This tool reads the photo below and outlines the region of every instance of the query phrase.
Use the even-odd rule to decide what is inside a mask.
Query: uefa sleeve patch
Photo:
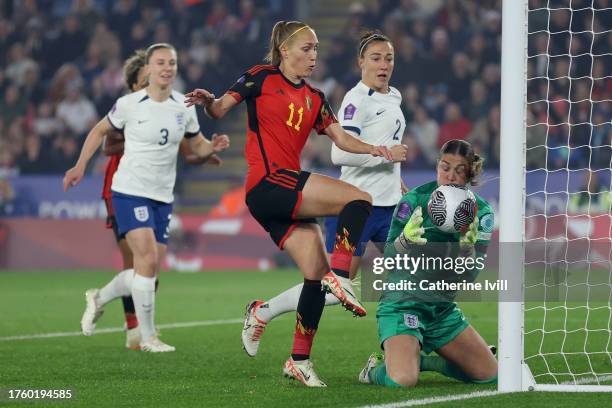
[[[411,208],[410,204],[406,201],[404,201],[399,204],[396,215],[396,218],[401,221],[405,221],[407,219],[411,212]]]
[[[419,321],[418,316],[411,314],[404,314],[404,323],[408,328],[417,329],[419,325]]]
[[[486,213],[480,220],[480,230],[485,233],[489,233],[493,232],[495,223],[494,222],[494,217],[492,213]]]
[[[491,239],[492,233],[480,232],[477,235],[477,240],[482,241],[488,241]]]
[[[356,106],[352,104],[349,104],[345,107],[344,112],[344,120],[352,120],[356,112],[357,108]]]

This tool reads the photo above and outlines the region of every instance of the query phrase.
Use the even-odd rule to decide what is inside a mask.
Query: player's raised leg
[[[322,280],[323,288],[338,298],[343,306],[358,316],[365,316],[366,312],[364,307],[355,295],[349,277],[349,273],[353,255],[358,244],[372,208],[372,199],[370,195],[347,183],[327,176],[312,174],[306,183],[302,192],[302,202],[297,215],[300,218],[323,216],[338,215],[338,221],[333,251],[330,257],[331,269]]]
[[[259,300],[254,300],[247,305],[247,312],[245,318],[245,329],[252,326],[258,345],[264,328],[270,322],[282,314],[296,310],[303,284],[300,283],[288,289],[267,301]],[[381,253],[383,249],[381,243],[384,243],[389,232],[389,221],[394,209],[393,207],[374,207],[372,215],[368,219],[365,229],[361,236],[361,241],[352,258],[349,273],[350,278],[354,286],[362,255],[368,242],[372,241]],[[333,252],[338,221],[337,217],[328,217],[325,221],[326,236],[325,241],[327,253],[330,257]],[[252,358],[258,349],[249,346],[250,336],[243,336],[244,348]],[[341,302],[333,295],[328,293],[325,297],[325,306],[335,305]]]

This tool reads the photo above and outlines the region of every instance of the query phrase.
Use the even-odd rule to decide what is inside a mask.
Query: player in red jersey
[[[107,216],[106,227],[113,230],[122,258],[123,270],[133,269],[133,255],[124,236],[119,234],[112,204],[111,186],[113,177],[118,168],[120,160],[123,155],[124,143],[124,137],[122,132],[112,131],[105,135],[103,146],[103,153],[110,158],[106,164],[102,196],[107,208]],[[136,51],[125,61],[123,69],[125,85],[131,92],[135,92],[147,86],[147,81],[144,68],[147,50],[141,49]],[[122,298],[126,324],[126,348],[139,350],[141,337],[132,296],[127,296]],[[192,152],[187,139],[183,139],[178,150],[188,164],[200,165],[205,162],[217,165],[221,164],[220,158],[214,154],[207,160],[202,160]],[[157,289],[158,281],[155,282]]]
[[[297,307],[297,321],[292,352],[283,369],[285,376],[296,379],[308,386],[325,387],[314,371],[309,358],[313,340],[323,309],[325,297],[322,287],[336,296],[346,308],[361,316],[365,315],[365,310],[353,293],[348,275],[352,256],[371,210],[371,196],[350,184],[333,178],[300,170],[300,154],[311,130],[326,134],[340,149],[353,153],[369,154],[393,160],[392,151],[383,146],[375,146],[365,143],[345,132],[338,123],[322,92],[309,85],[305,80],[315,68],[318,44],[315,32],[306,24],[296,21],[280,21],[274,27],[270,42],[270,50],[267,58],[271,65],[261,65],[251,68],[219,99],[205,89],[197,89],[187,94],[186,104],[201,104],[212,118],[220,118],[242,101],[246,101],[248,113],[248,128],[246,151],[248,170],[246,181],[246,202],[252,215],[269,233],[277,245],[288,252],[304,275],[304,284]],[[321,231],[314,217],[338,215],[338,228],[330,266],[327,260]],[[397,148],[403,152],[397,160],[405,158],[405,150]]]

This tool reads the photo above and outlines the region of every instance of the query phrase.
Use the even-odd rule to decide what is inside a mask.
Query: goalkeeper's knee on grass
[[[484,384],[497,384],[497,375],[490,378],[482,380],[478,379],[473,379],[458,367],[439,356],[433,356],[421,355],[420,371],[432,371],[440,373],[447,377],[456,379],[465,383]]]
[[[429,371],[437,372],[447,377],[455,379],[465,383],[482,384],[497,384],[497,375],[487,379],[475,379],[471,377],[458,367],[439,356],[433,356],[421,355],[420,368],[420,372]],[[411,387],[417,384],[418,374],[414,375],[401,375],[396,378],[392,378],[387,371],[386,366],[383,362],[377,366],[368,373],[369,383],[374,384],[397,388],[402,387]]]
[[[370,382],[374,384],[381,385],[394,388],[409,387],[416,385],[417,381],[417,375],[413,376],[406,376],[403,378],[396,378],[397,382],[389,376],[386,369],[386,365],[382,363],[372,370],[370,371],[369,376]]]
[[[477,384],[497,384],[498,380],[498,376],[496,374],[495,376],[489,379],[483,380],[471,380],[472,383]]]

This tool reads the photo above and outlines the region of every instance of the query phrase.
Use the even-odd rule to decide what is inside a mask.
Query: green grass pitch
[[[300,274],[291,270],[269,272],[212,272],[193,274],[163,273],[157,299],[156,322],[160,324],[200,321],[218,321],[207,325],[162,330],[162,339],[177,348],[176,353],[150,354],[124,349],[124,333],[100,333],[88,338],[80,336],[10,340],[6,337],[35,334],[78,331],[84,304],[84,291],[90,287],[100,287],[112,277],[112,272],[90,272],[0,273],[0,388],[73,389],[75,394],[74,400],[59,402],[14,402],[14,406],[68,406],[261,407],[354,407],[495,390],[494,386],[465,385],[433,373],[422,374],[419,385],[412,389],[389,389],[359,384],[356,379],[369,354],[377,349],[375,303],[367,304],[369,315],[364,319],[355,319],[337,306],[325,309],[313,351],[313,358],[318,374],[328,385],[328,389],[307,389],[282,377],[281,368],[291,349],[294,315],[288,314],[269,324],[256,358],[250,358],[242,351],[240,338],[241,322],[221,322],[242,318],[245,304],[254,298],[267,298],[300,281]],[[499,395],[433,404],[437,406],[493,406],[499,407],[534,406],[574,407],[581,404],[608,406],[612,398],[609,394],[524,393],[508,395]],[[460,306],[470,321],[490,344],[496,343],[497,312],[495,304],[467,303]],[[123,323],[121,302],[117,301],[107,307],[98,328],[120,327]],[[11,402],[3,400],[0,406],[9,406]]]

